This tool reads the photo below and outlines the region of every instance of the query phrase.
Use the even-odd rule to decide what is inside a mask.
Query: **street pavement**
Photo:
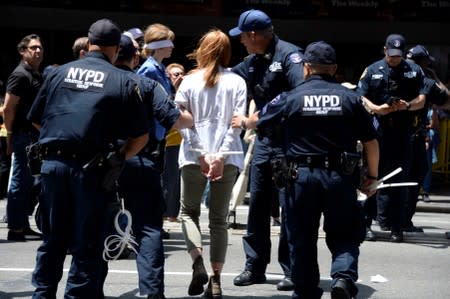
[[[376,224],[372,227],[379,239],[375,242],[364,242],[360,248],[359,275],[359,298],[419,299],[450,298],[450,286],[448,282],[450,275],[450,260],[449,239],[445,236],[450,230],[450,218],[446,211],[450,211],[450,188],[445,187],[430,196],[432,203],[419,202],[418,211],[413,219],[416,226],[424,228],[424,233],[405,233],[405,242],[399,244],[387,242],[388,233],[381,231]],[[267,269],[267,283],[243,287],[235,287],[232,282],[233,278],[243,270],[245,259],[242,247],[242,237],[244,233],[248,206],[240,205],[237,209],[237,228],[229,230],[229,242],[227,258],[222,276],[222,285],[224,298],[289,298],[292,292],[281,292],[276,290],[276,284],[282,277],[282,271],[277,262],[277,247],[279,227],[272,227],[272,260]],[[32,294],[31,275],[34,266],[36,250],[40,241],[14,242],[6,241],[7,229],[6,224],[0,222],[0,299],[21,298],[30,298]],[[185,245],[179,223],[165,223],[165,228],[170,234],[170,239],[164,241],[166,262],[165,267],[166,298],[188,298],[187,289],[191,276],[191,261],[185,249]],[[110,269],[104,288],[106,298],[141,298],[137,288],[137,274],[135,260],[131,258],[109,262]],[[329,277],[331,257],[325,243],[323,231],[321,229],[318,244],[318,257],[321,274],[320,286],[325,290],[322,298],[330,298]],[[204,241],[205,261],[209,256],[209,239],[207,223],[207,208],[202,208],[201,224]],[[58,289],[58,298],[63,298],[64,287],[70,262],[69,254],[65,262],[65,271]],[[6,200],[0,200],[0,217],[5,214]]]

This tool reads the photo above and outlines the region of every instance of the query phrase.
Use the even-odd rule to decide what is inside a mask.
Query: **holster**
[[[342,173],[346,175],[351,175],[355,173],[355,170],[358,166],[361,158],[361,154],[357,153],[343,152],[341,155],[341,161]]]
[[[92,171],[95,169],[100,171],[102,177],[101,182],[101,186],[106,192],[115,191],[117,187],[117,182],[125,166],[125,154],[117,150],[104,153],[106,152],[101,152],[96,155],[87,163],[83,167],[83,171],[88,172]]]
[[[125,166],[125,154],[118,151],[109,152],[106,158],[105,169],[104,176],[102,182],[102,188],[106,191],[115,191],[117,187],[117,182]]]
[[[272,171],[272,178],[276,187],[279,189],[286,187],[287,181],[288,165],[285,157],[277,157],[270,160],[270,163]]]
[[[40,175],[41,168],[42,162],[41,150],[41,146],[39,142],[35,142],[35,143],[29,145],[25,147],[27,157],[27,161],[28,167],[32,176],[35,176]]]

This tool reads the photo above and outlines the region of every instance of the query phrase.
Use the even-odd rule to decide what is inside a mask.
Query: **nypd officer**
[[[292,280],[296,286],[292,298],[320,298],[323,292],[318,286],[320,279],[317,257],[317,242],[321,213],[324,213],[324,227],[327,245],[332,254],[331,277],[331,298],[352,298],[358,293],[355,284],[359,275],[357,269],[360,242],[364,239],[365,231],[361,213],[357,204],[356,191],[355,165],[360,157],[355,153],[357,140],[361,140],[366,151],[368,164],[368,174],[361,189],[369,196],[375,192],[370,186],[375,183],[378,172],[378,144],[370,116],[361,104],[359,96],[354,92],[333,81],[333,76],[337,68],[335,50],[328,44],[322,41],[309,44],[306,48],[304,58],[304,70],[305,82],[293,90],[282,94],[271,102],[263,111],[257,127],[261,134],[269,137],[281,130],[285,131],[284,151],[288,166],[287,187],[287,228],[289,241],[292,248]]]
[[[43,159],[41,170],[43,198],[41,202],[43,242],[37,252],[36,266],[32,276],[32,283],[36,288],[32,298],[56,298],[58,283],[62,276],[64,259],[69,249],[72,255],[72,261],[68,275],[64,298],[95,298],[101,294],[101,278],[103,238],[103,216],[106,204],[115,198],[110,179],[117,177],[124,159],[128,159],[140,151],[148,141],[147,117],[136,83],[124,72],[113,66],[118,54],[121,31],[111,20],[101,19],[92,24],[89,29],[89,52],[85,58],[61,66],[47,77],[29,113],[28,117],[40,131],[41,154]],[[110,143],[125,135],[127,140],[120,149],[111,153],[103,163],[91,163],[110,151]]]
[[[415,135],[420,128],[419,110],[423,109],[425,102],[424,77],[421,68],[416,64],[407,62],[403,57],[405,43],[404,36],[397,34],[392,34],[387,37],[384,49],[385,57],[366,68],[360,79],[357,92],[368,99],[363,100],[368,110],[375,114],[378,125],[378,140],[380,144],[380,175],[384,176],[400,166],[404,170],[391,179],[391,182],[411,181],[410,171],[413,163],[411,147],[417,142]],[[391,242],[401,242],[403,238],[402,227],[405,222],[408,192],[408,188],[386,188],[377,193],[377,220],[382,230],[391,230]]]
[[[128,160],[119,181],[119,192],[125,203],[125,208],[130,211],[132,218],[132,230],[139,246],[136,260],[139,278],[139,289],[141,294],[153,299],[164,298],[164,252],[162,238],[162,233],[164,204],[160,181],[160,171],[153,160],[157,158],[152,155],[158,143],[154,132],[154,118],[167,130],[172,128],[181,129],[193,126],[192,116],[186,110],[180,111],[176,107],[160,84],[154,80],[141,76],[135,75],[132,71],[139,63],[139,51],[137,42],[125,35],[121,36],[119,55],[115,65],[119,68],[129,72],[129,76],[138,83],[140,90],[148,115],[149,136],[150,140],[144,148],[135,156]]]
[[[428,163],[427,152],[431,153],[431,148],[428,152],[424,146],[427,135],[434,133],[427,127],[429,123],[428,117],[429,110],[432,110],[433,105],[443,106],[449,99],[449,94],[448,90],[445,86],[439,79],[430,65],[436,60],[428,51],[423,45],[416,45],[408,50],[406,57],[408,61],[418,64],[424,72],[424,82],[426,98],[426,109],[421,109],[421,126],[415,137],[416,142],[413,148],[413,156],[412,161],[414,161],[411,170],[411,177],[413,181],[423,182],[423,188],[426,195],[429,190],[432,168],[432,162]],[[403,231],[414,232],[423,232],[423,229],[415,226],[412,221],[413,215],[415,214],[419,193],[419,187],[409,188],[405,222],[403,226]],[[427,186],[425,186],[425,178],[427,178]]]
[[[259,110],[281,92],[290,90],[298,85],[303,81],[301,49],[294,45],[281,40],[274,34],[271,19],[263,12],[259,10],[247,10],[240,15],[238,26],[229,31],[230,36],[240,36],[240,40],[250,55],[244,61],[232,68],[233,71],[241,76],[247,81],[249,98],[255,101],[257,112],[247,118],[239,116],[235,116],[232,121],[232,127],[254,128]],[[265,137],[258,136],[255,143],[251,169],[250,188],[251,193],[247,227],[247,232],[243,239],[244,250],[246,255],[245,270],[234,279],[234,283],[237,287],[266,282],[265,272],[271,256],[270,226],[272,191],[275,187],[272,178],[271,160],[276,157],[276,149],[272,147],[271,140]],[[282,220],[279,246],[278,259],[286,277],[276,286],[280,290],[292,290],[293,285],[290,279],[290,272],[289,251],[286,238],[285,227]],[[280,205],[284,211],[284,199],[280,191]]]

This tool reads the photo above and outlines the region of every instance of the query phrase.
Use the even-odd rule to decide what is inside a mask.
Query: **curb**
[[[437,204],[429,203],[418,203],[416,208],[416,212],[424,212],[443,213],[450,213],[450,204],[448,205]]]

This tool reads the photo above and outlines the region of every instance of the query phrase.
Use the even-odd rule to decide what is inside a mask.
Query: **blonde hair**
[[[185,70],[184,66],[178,63],[172,63],[166,66],[166,71],[169,72],[171,72],[169,71],[173,68],[178,68],[182,70],[184,73],[185,71]]]
[[[165,25],[159,23],[155,23],[150,25],[146,28],[144,35],[144,40],[145,44],[152,43],[150,42],[165,40],[169,40],[173,41],[175,39],[175,35],[173,31],[168,27]],[[146,56],[153,55],[155,51],[155,50],[148,49],[144,48],[142,53]]]
[[[206,69],[204,78],[206,83],[206,87],[212,87],[216,85],[219,79],[220,73],[220,67],[226,67],[229,65],[231,58],[231,45],[230,40],[225,33],[218,29],[212,29],[204,35],[200,40],[197,49],[192,53],[187,56],[190,58],[196,60],[196,70]]]

